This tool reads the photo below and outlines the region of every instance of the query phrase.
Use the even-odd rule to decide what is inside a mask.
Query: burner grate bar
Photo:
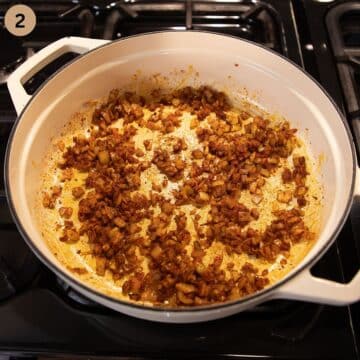
[[[192,22],[193,18],[192,11],[192,5],[191,0],[186,0],[186,28],[187,30],[192,29]]]
[[[339,5],[331,9],[326,16],[326,23],[332,48],[335,58],[339,76],[343,92],[348,116],[351,120],[352,126],[356,141],[358,152],[360,151],[360,134],[358,117],[360,113],[360,90],[359,77],[358,77],[360,69],[360,47],[351,46],[347,46],[344,39],[345,29],[343,22],[347,14],[351,14],[360,10],[360,4],[353,2],[348,2]]]
[[[136,12],[157,11],[161,12],[168,11],[179,11],[184,12],[186,11],[186,7],[184,2],[173,2],[171,3],[138,3],[128,4],[126,5]]]

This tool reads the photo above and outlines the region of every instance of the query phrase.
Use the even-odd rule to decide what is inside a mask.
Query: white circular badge
[[[12,6],[8,9],[5,15],[5,26],[8,31],[12,34],[16,36],[25,36],[31,33],[35,27],[36,23],[36,16],[33,10],[28,6],[21,4]]]

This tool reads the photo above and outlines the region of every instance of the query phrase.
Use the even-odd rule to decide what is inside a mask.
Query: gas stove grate
[[[326,17],[326,23],[332,48],[338,71],[340,81],[344,96],[348,118],[351,123],[354,134],[356,138],[356,143],[360,145],[360,34],[360,28],[359,24],[360,16],[360,2],[345,2],[330,9]]]

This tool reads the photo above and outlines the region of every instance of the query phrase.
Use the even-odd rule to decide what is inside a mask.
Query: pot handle
[[[278,291],[274,294],[274,298],[290,299],[306,301],[331,305],[348,305],[360,301],[360,269],[358,271],[350,282],[346,284],[339,283],[329,280],[316,277],[311,274],[309,269],[306,269],[298,275],[292,280],[280,287]],[[357,168],[354,198],[350,213],[350,217],[354,227],[359,226],[360,202],[360,168]]]
[[[343,284],[313,276],[307,268],[294,279],[283,285],[276,293],[273,298],[282,299],[291,299],[311,302],[332,305],[348,305],[356,302],[360,300],[360,270],[349,283]]]
[[[39,51],[17,68],[9,77],[7,81],[7,84],[10,95],[15,107],[17,114],[21,112],[31,97],[24,89],[23,84],[31,78],[35,74],[44,67],[60,56],[68,52],[74,52],[80,54],[82,54],[92,49],[107,43],[110,41],[106,40],[94,39],[78,37],[64,37],[52,43]]]

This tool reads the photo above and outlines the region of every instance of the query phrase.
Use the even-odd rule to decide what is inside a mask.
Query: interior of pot
[[[113,88],[121,88],[130,84],[136,90],[164,87],[172,88],[180,86],[205,84],[227,92],[234,103],[239,103],[245,98],[260,105],[270,113],[278,113],[285,117],[307,142],[312,154],[319,162],[319,176],[324,188],[324,200],[323,219],[319,238],[302,263],[307,263],[328,243],[341,221],[348,204],[352,189],[354,159],[348,135],[339,115],[329,98],[301,71],[283,59],[260,47],[244,41],[212,34],[195,32],[150,34],[115,42],[93,51],[77,60],[54,76],[37,94],[23,113],[14,133],[8,159],[8,188],[13,206],[23,231],[43,256],[73,279],[75,275],[64,267],[53,254],[43,239],[36,217],[36,200],[38,196],[41,172],[44,166],[44,155],[48,152],[52,139],[56,137],[70,118],[86,101],[104,96]]]

